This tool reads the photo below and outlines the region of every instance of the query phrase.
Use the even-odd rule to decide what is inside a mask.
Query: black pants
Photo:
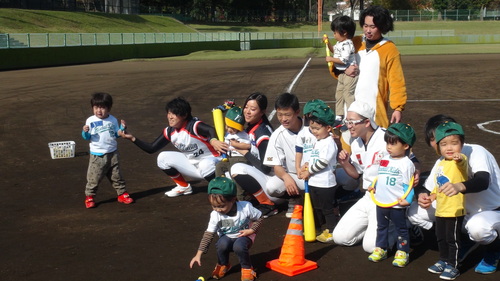
[[[440,255],[440,260],[444,261],[449,264],[456,268],[458,265],[458,252],[460,248],[461,242],[461,232],[464,216],[458,217],[436,217],[436,234]]]
[[[313,207],[315,211],[315,215],[317,223],[317,227],[325,223],[325,228],[329,229],[330,233],[334,229],[337,223],[337,218],[334,212],[335,204],[335,194],[338,188],[338,186],[331,187],[327,188],[323,188],[319,187],[309,186],[309,190]]]

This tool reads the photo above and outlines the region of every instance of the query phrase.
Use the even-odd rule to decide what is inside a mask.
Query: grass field
[[[317,24],[294,23],[277,25],[264,24],[258,25],[244,23],[240,24],[231,23],[209,24],[190,24],[186,25],[174,19],[167,17],[143,15],[125,15],[98,13],[68,12],[13,9],[0,9],[0,33],[92,33],[101,32],[105,33],[156,32],[177,33],[206,32],[317,32]],[[428,21],[424,22],[396,22],[395,30],[454,30],[456,35],[471,34],[500,34],[500,21],[469,21],[465,22],[449,21]],[[324,22],[322,26],[322,32],[331,32],[329,22]]]

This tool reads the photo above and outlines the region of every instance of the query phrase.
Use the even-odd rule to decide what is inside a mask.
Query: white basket
[[[63,141],[59,142],[54,142],[48,143],[52,159],[73,158],[75,154],[75,142],[73,141]]]

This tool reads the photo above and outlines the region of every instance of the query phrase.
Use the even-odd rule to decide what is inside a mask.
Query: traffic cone
[[[277,259],[267,262],[266,266],[273,270],[288,276],[294,276],[317,268],[318,267],[316,262],[310,261],[305,259],[305,255],[303,231],[302,215],[303,207],[302,205],[295,205],[294,211],[284,240],[279,259]]]

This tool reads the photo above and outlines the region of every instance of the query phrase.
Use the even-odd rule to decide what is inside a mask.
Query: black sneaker
[[[271,216],[276,215],[278,212],[278,210],[276,206],[274,205],[261,204],[256,207],[256,208],[262,212],[262,218],[267,218]]]

